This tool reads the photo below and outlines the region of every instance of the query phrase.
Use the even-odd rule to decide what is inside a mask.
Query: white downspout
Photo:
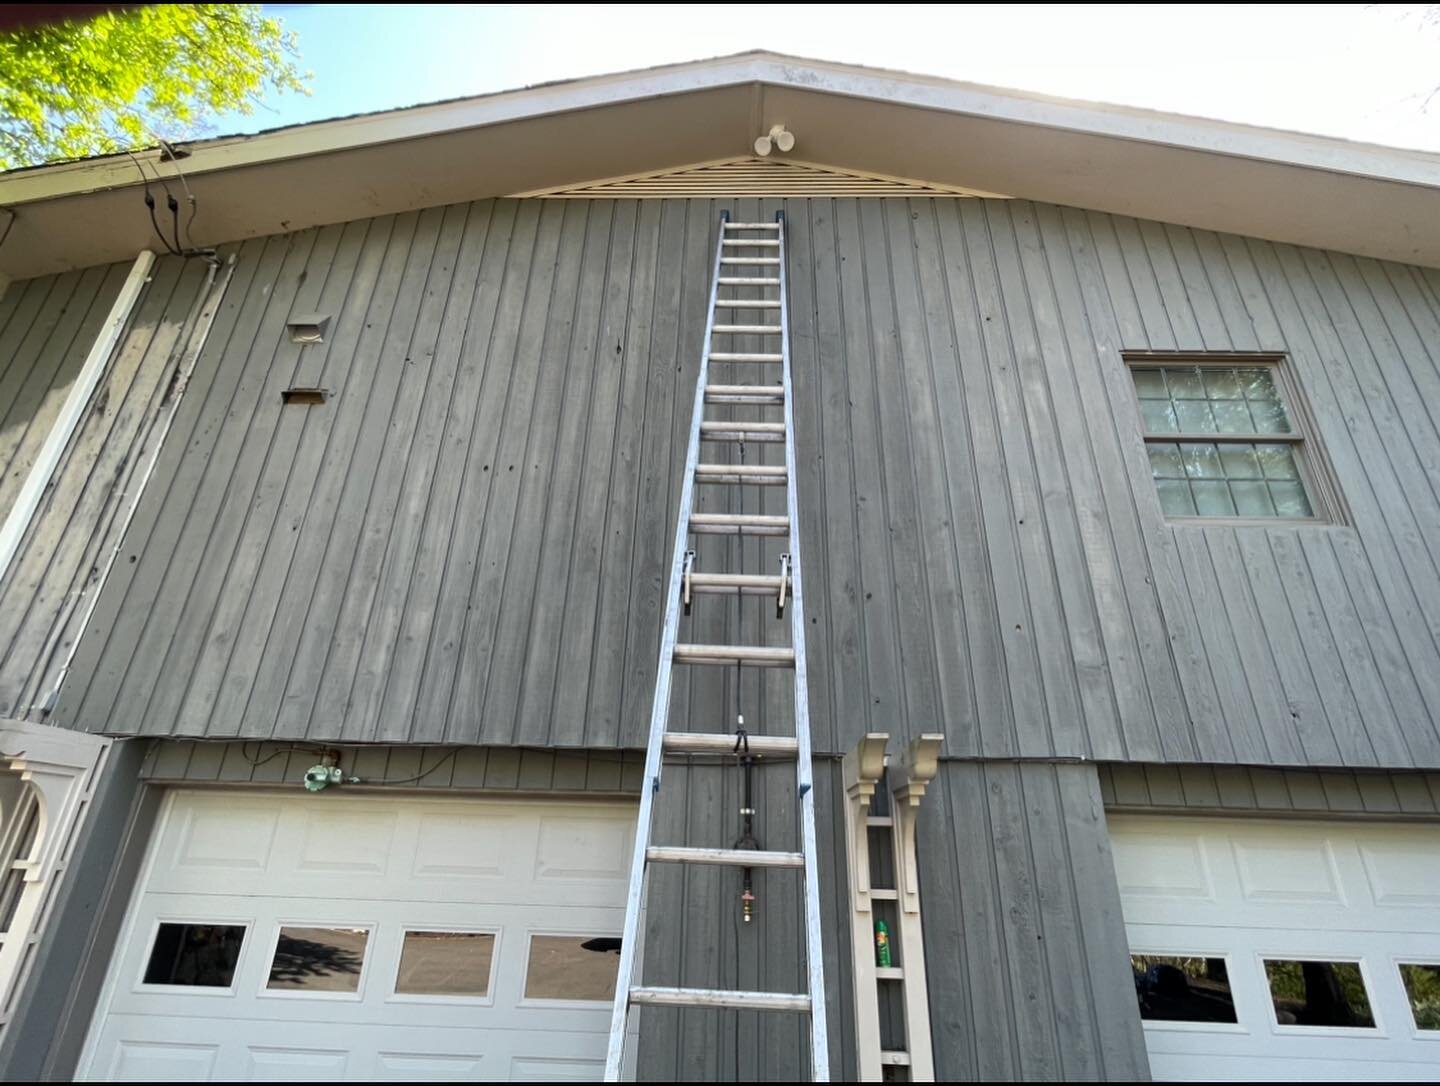
[[[105,372],[119,337],[129,319],[155,261],[155,253],[143,249],[137,256],[85,361],[0,531],[0,580],[2,584],[50,484],[53,475]]]

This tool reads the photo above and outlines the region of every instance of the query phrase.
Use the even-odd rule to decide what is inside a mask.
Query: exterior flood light
[[[795,146],[795,136],[782,124],[777,124],[772,127],[767,135],[763,135],[755,140],[754,147],[756,154],[767,157],[775,148],[782,152],[789,152]]]

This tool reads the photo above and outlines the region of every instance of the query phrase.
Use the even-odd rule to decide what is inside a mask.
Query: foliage
[[[87,21],[32,26],[0,34],[0,169],[120,151],[196,135],[211,116],[229,111],[252,112],[267,90],[308,92],[304,83],[310,76],[297,68],[297,39],[278,19],[264,15],[259,4],[149,4],[105,13]]]
[[[1440,965],[1423,965],[1401,964],[1400,969],[1417,1027],[1422,1030],[1440,1031]]]

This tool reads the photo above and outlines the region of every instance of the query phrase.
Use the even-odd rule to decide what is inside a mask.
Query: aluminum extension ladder
[[[606,1082],[621,1080],[628,1012],[635,1006],[708,1007],[809,1014],[812,1080],[829,1080],[799,532],[796,490],[796,462],[783,212],[771,223],[731,223],[723,211],[715,253],[704,347],[697,381],[675,536],[605,1072]],[[666,754],[729,753],[736,749],[736,735],[668,731],[673,668],[697,665],[790,668],[794,679],[794,737],[747,737],[751,754],[795,758],[802,851],[769,851],[652,846],[652,812]],[[648,866],[655,863],[715,864],[741,868],[793,868],[802,870],[808,991],[803,994],[642,986],[635,978]],[[789,611],[791,647],[677,644],[682,602],[688,606],[693,594],[738,594],[775,596],[781,613]],[[692,533],[788,536],[788,552],[777,575],[702,572],[692,568],[693,552],[686,545]],[[703,514],[692,511],[696,484],[787,487],[786,515]],[[711,442],[784,442],[785,466],[701,463],[701,446]],[[714,385],[709,383],[710,362],[779,366],[781,385]],[[783,422],[712,421],[705,418],[706,405],[756,405],[783,408]],[[714,336],[756,336],[773,349],[750,353],[713,351]],[[743,325],[737,316],[719,317],[722,310],[761,314]]]

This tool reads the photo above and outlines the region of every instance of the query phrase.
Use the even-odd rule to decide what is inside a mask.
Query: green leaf
[[[0,34],[0,170],[56,160],[85,157],[203,135],[213,116],[232,110],[248,111],[268,93],[308,93],[309,73],[299,70],[298,38],[277,18],[264,15],[259,4],[154,4],[103,14],[88,21],[41,26]]]

